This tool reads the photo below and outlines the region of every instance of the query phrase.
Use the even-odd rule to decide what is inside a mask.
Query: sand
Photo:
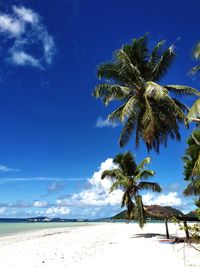
[[[159,241],[165,240],[165,226],[161,223],[148,223],[142,231],[136,224],[116,223],[101,223],[96,225],[67,229],[51,229],[38,231],[29,233],[25,233],[7,237],[0,238],[0,267],[89,267],[130,266],[141,267],[145,266],[154,267],[165,267],[169,266],[174,267],[200,267],[200,253],[189,246],[185,244],[171,244]],[[175,235],[184,236],[184,234],[177,230],[177,226],[173,224],[169,224],[169,230],[171,235]]]

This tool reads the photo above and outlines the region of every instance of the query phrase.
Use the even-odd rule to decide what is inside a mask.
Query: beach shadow
[[[166,235],[162,234],[154,233],[146,233],[142,234],[134,234],[136,235],[129,237],[132,238],[142,238],[140,237],[147,238],[157,237],[162,238],[166,238]],[[173,239],[177,237],[178,236],[170,235],[170,239]]]

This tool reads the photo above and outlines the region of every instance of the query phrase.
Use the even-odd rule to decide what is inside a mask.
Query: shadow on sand
[[[142,234],[134,234],[136,235],[129,237],[132,238],[142,238],[140,237],[149,238],[155,237],[162,238],[166,238],[166,236],[162,234],[154,233],[146,233]],[[176,236],[170,236],[170,239],[174,239],[178,237]]]

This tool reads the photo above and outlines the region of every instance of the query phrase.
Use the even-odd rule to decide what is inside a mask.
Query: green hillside
[[[156,219],[169,218],[175,216],[177,217],[185,215],[181,212],[181,211],[172,207],[168,206],[163,207],[158,205],[152,205],[150,206],[145,206],[144,209],[145,207],[146,218],[152,219]],[[126,210],[119,213],[112,217],[112,219],[128,219],[126,212]],[[134,219],[134,218],[135,217],[131,218]]]

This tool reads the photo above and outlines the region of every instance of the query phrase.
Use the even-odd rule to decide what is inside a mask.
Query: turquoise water
[[[94,224],[95,223],[79,222],[60,222],[56,223],[56,222],[41,223],[37,222],[38,223],[33,223],[27,222],[29,223],[24,222],[26,223],[0,223],[0,237],[2,236],[14,234],[22,232],[28,232],[36,230],[48,229],[57,228],[66,228],[77,227],[81,226],[82,227]]]

